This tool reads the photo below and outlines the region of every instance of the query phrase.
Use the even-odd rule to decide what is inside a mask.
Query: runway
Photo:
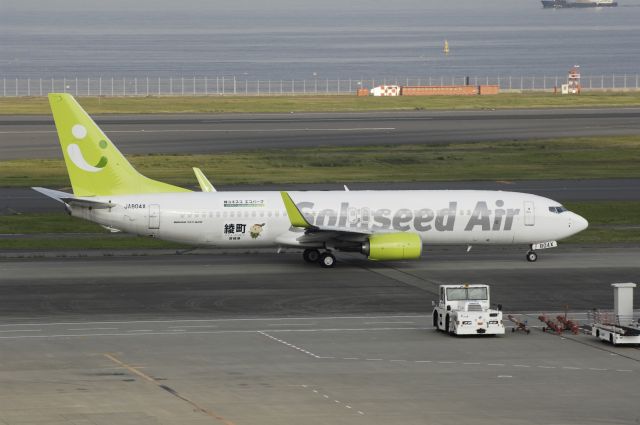
[[[421,261],[377,264],[346,254],[336,269],[326,270],[302,262],[299,253],[146,256],[6,259],[0,260],[0,378],[4,384],[0,404],[0,423],[76,423],[247,424],[307,423],[312,424],[456,424],[472,418],[476,424],[599,424],[606,423],[633,424],[638,418],[634,392],[640,373],[640,351],[632,348],[613,348],[585,335],[550,335],[533,326],[530,335],[509,332],[500,338],[454,338],[433,330],[430,309],[439,283],[484,282],[492,284],[492,300],[537,327],[536,313],[561,311],[569,303],[572,317],[584,320],[584,312],[592,307],[611,308],[613,299],[610,283],[638,279],[640,248],[564,247],[544,253],[537,264],[526,263],[517,249],[489,248],[465,253],[463,249],[451,247],[429,248]]]
[[[124,154],[175,153],[187,154],[255,150],[274,148],[293,148],[327,146],[362,146],[369,145],[461,143],[483,141],[515,141],[558,137],[636,135],[640,133],[640,108],[609,108],[601,109],[437,111],[344,113],[237,114],[185,115],[145,115],[95,116],[96,121]],[[0,116],[0,159],[41,158],[61,158],[59,147],[51,116]]]

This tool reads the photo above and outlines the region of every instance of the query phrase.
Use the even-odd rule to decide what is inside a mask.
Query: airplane
[[[51,93],[49,99],[73,194],[39,187],[32,188],[62,203],[69,214],[97,223],[114,232],[120,231],[185,244],[226,248],[298,248],[303,250],[303,260],[329,268],[336,264],[335,251],[357,252],[374,261],[414,260],[421,256],[423,245],[486,245],[530,245],[525,259],[534,263],[538,257],[537,250],[556,247],[558,241],[588,228],[587,220],[553,200],[532,194],[502,191],[472,190],[371,190],[307,191],[217,191],[201,171],[193,168],[202,191],[194,191],[144,177],[132,166],[70,94]]]

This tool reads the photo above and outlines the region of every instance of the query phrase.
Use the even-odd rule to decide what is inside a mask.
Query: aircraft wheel
[[[537,261],[538,257],[537,253],[534,251],[528,251],[526,255],[527,261],[529,262],[533,262]]]
[[[320,255],[319,264],[320,262],[321,267],[326,268],[331,268],[335,266],[336,260],[335,256],[329,252],[325,252]]]
[[[310,263],[315,263],[319,261],[320,257],[320,252],[316,249],[305,249],[303,253],[303,258],[305,262]]]

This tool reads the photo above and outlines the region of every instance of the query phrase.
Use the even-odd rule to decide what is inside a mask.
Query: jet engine
[[[398,233],[376,234],[369,236],[367,240],[362,244],[361,253],[367,256],[369,260],[380,261],[387,261],[411,259],[416,259],[420,257],[422,249],[422,241],[419,235],[414,233],[403,233]]]

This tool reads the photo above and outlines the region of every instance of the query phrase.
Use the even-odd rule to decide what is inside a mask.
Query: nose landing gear
[[[533,250],[529,250],[526,255],[526,258],[528,262],[536,262],[538,258],[538,257],[537,253]]]

